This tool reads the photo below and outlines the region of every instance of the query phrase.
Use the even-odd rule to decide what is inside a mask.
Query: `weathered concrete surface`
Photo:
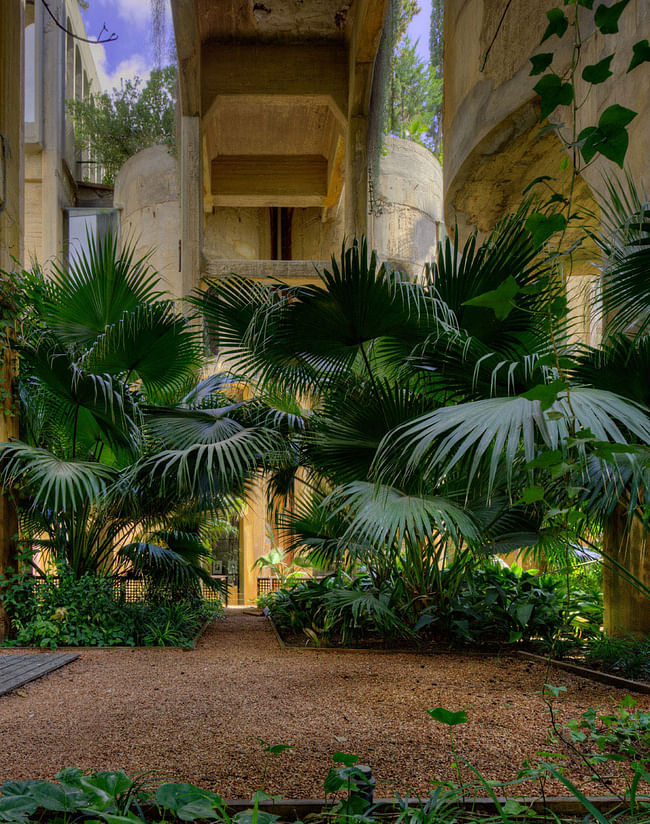
[[[445,78],[443,124],[445,139],[445,210],[448,226],[457,220],[461,229],[487,228],[521,196],[522,181],[530,182],[544,166],[546,174],[557,175],[563,152],[558,142],[556,147],[537,145],[538,103],[533,88],[539,78],[530,76],[530,56],[537,51],[554,51],[553,69],[562,75],[568,68],[570,59],[569,35],[559,41],[555,36],[537,48],[547,23],[545,12],[558,4],[551,0],[523,0],[510,4],[495,39],[503,8],[487,0],[449,0],[445,8]],[[648,178],[650,170],[650,71],[646,63],[627,75],[633,44],[650,35],[650,7],[645,0],[632,0],[621,16],[618,36],[605,36],[595,31],[584,9],[582,65],[593,64],[615,50],[611,79],[595,87],[578,116],[577,130],[596,123],[603,110],[615,102],[639,112],[629,128],[630,142],[626,163],[637,182]],[[593,190],[602,189],[602,173],[616,171],[616,167],[601,157],[585,171],[585,183]],[[568,110],[560,109],[552,115],[553,122],[568,122]],[[467,185],[475,187],[471,207],[463,200]],[[586,90],[583,80],[577,79],[577,98],[583,100]]]
[[[81,99],[101,90],[91,45],[80,41],[66,43],[66,35],[45,12],[41,3],[36,3],[32,10],[37,20],[37,34],[35,41],[38,71],[36,75],[36,122],[30,124],[26,134],[25,203],[24,217],[25,229],[25,258],[29,261],[36,258],[41,264],[61,256],[66,242],[64,209],[76,206],[76,180],[96,179],[99,173],[94,165],[84,162],[90,160],[88,152],[76,150],[72,124],[65,107],[65,100],[71,98]],[[77,0],[54,0],[48,5],[60,24],[69,25],[76,35],[87,37]]]
[[[114,192],[114,206],[120,209],[121,234],[124,240],[134,243],[137,257],[151,252],[150,264],[160,275],[166,290],[172,297],[181,298],[182,286],[180,279],[180,254],[181,218],[179,194],[179,178],[176,159],[170,154],[167,146],[155,146],[140,151],[126,162],[116,178]]]
[[[411,141],[388,137],[386,141],[386,154],[381,157],[374,192],[375,213],[371,216],[373,244],[380,258],[386,261],[395,269],[416,276],[423,273],[425,263],[430,262],[435,255],[437,243],[442,238],[443,210],[443,191],[442,168],[433,154],[424,147]]]
[[[23,44],[24,8],[21,0],[5,0],[0,6],[0,134],[4,143],[0,148],[4,155],[4,181],[0,180],[0,271],[13,269],[12,258],[20,259],[22,255],[23,233],[23,131],[24,127],[23,106],[24,97],[23,80]],[[18,421],[13,409],[12,394],[12,382],[15,371],[15,363],[11,351],[2,343],[9,330],[0,323],[0,443],[18,435]],[[15,508],[8,496],[0,495],[0,575],[15,562],[17,523]],[[2,315],[8,315],[8,291],[0,274],[0,302]],[[0,600],[0,639],[4,639],[8,626],[8,619]]]

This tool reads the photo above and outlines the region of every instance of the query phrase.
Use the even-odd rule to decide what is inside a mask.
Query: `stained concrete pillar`
[[[24,132],[23,102],[24,98],[23,58],[24,28],[24,8],[22,0],[4,0],[0,5],[0,161],[2,165],[0,176],[0,271],[12,268],[12,258],[22,258],[22,235],[24,160],[23,146]],[[13,408],[12,383],[15,372],[15,361],[11,351],[5,343],[9,329],[3,324],[0,330],[0,443],[18,435],[18,420]],[[0,575],[16,561],[17,516],[12,500],[7,496],[0,496]],[[1,316],[10,316],[10,291],[0,274],[0,288]],[[0,598],[0,641],[5,637],[9,623]]]
[[[368,173],[367,150],[367,119],[365,115],[356,115],[349,118],[347,135],[345,159],[345,229],[348,242],[367,234],[368,222]]]
[[[181,167],[181,278],[183,295],[187,295],[199,284],[203,221],[202,145],[200,116],[181,116],[180,163]]]
[[[613,637],[625,637],[631,635],[641,637],[650,635],[650,598],[622,576],[619,565],[629,572],[632,577],[640,581],[646,588],[650,588],[650,534],[637,518],[628,526],[627,507],[619,506],[608,520],[603,535],[603,550],[615,563],[607,559],[603,560],[604,627],[607,634]]]

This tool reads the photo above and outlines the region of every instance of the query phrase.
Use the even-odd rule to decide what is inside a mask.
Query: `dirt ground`
[[[190,781],[217,791],[227,798],[246,798],[260,786],[264,759],[257,736],[273,744],[292,744],[295,748],[275,757],[269,766],[267,790],[288,797],[322,797],[322,783],[336,751],[353,753],[374,769],[378,797],[411,788],[424,793],[432,779],[454,778],[447,732],[425,714],[428,708],[466,709],[469,723],[456,727],[457,749],[489,779],[511,779],[522,761],[540,750],[560,750],[560,745],[548,745],[549,717],[539,693],[545,680],[567,688],[561,699],[561,719],[576,716],[591,706],[607,710],[625,694],[556,670],[547,675],[543,665],[513,658],[359,652],[281,650],[266,619],[230,610],[227,619],[209,627],[196,649],[83,650],[77,661],[0,699],[0,779],[51,778],[62,767],[75,765],[85,770],[122,769],[130,773],[153,771],[162,780]],[[602,787],[588,781],[583,770],[580,785],[591,794],[605,794]],[[638,696],[639,706],[650,709],[650,696]]]

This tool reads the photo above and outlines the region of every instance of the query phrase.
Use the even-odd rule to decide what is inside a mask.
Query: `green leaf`
[[[646,39],[633,44],[633,57],[627,70],[627,74],[635,68],[645,62],[650,62],[650,42]]]
[[[605,129],[609,127],[625,127],[630,124],[632,120],[636,117],[637,112],[622,106],[618,104],[614,104],[603,111],[598,123],[599,129]]]
[[[159,786],[155,794],[156,801],[163,807],[172,811],[183,821],[193,821],[197,819],[215,819],[215,809],[223,806],[221,797],[211,792],[187,783],[176,784],[172,783],[166,783]]]
[[[556,34],[560,39],[567,30],[569,23],[568,19],[561,8],[553,8],[546,12],[549,23],[542,39],[540,42],[542,43],[550,37]]]
[[[553,404],[559,395],[568,388],[568,384],[564,381],[560,379],[556,379],[550,383],[538,385],[523,393],[522,397],[530,401],[539,400],[543,411],[549,409]]]
[[[517,620],[521,625],[525,627],[529,622],[533,612],[534,605],[530,603],[526,603],[518,606],[515,612]]]
[[[438,707],[433,709],[427,710],[427,713],[435,720],[443,724],[450,726],[455,726],[467,722],[467,715],[465,711],[452,712],[442,707]]]
[[[618,21],[623,11],[628,4],[630,0],[621,0],[609,7],[604,4],[600,4],[596,10],[594,17],[594,21],[602,34],[613,34],[618,32]]]
[[[28,796],[17,796],[4,796],[0,797],[0,821],[9,822],[14,822],[17,824],[21,824],[28,821],[31,815],[36,812],[37,806],[36,801]]]
[[[549,74],[543,76],[534,87],[534,91],[540,96],[540,120],[547,118],[557,107],[562,105],[566,106],[572,104],[574,93],[573,86],[570,82],[564,83],[560,77],[554,74]]]
[[[582,145],[580,150],[585,161],[589,162],[598,152],[622,167],[629,142],[626,126],[633,120],[637,113],[618,104],[614,104],[606,109],[601,116],[597,127],[589,127],[581,131],[578,137],[578,143]]]
[[[555,233],[564,229],[566,225],[566,218],[561,213],[554,213],[547,215],[537,212],[530,215],[527,220],[525,225],[527,230],[531,232],[533,242],[537,248],[540,248],[547,239]]]
[[[559,319],[565,317],[568,311],[568,303],[567,299],[563,294],[553,299],[553,300],[550,304],[549,309],[553,316]]]
[[[578,5],[586,8],[591,10],[593,8],[594,0],[577,0]]]
[[[550,53],[540,53],[533,56],[530,60],[532,67],[530,72],[530,76],[542,74],[551,64],[554,56],[552,52]]]
[[[348,767],[353,765],[359,761],[359,757],[355,755],[343,753],[344,752],[336,752],[332,757],[333,763],[341,763]]]
[[[462,305],[475,306],[492,309],[499,320],[505,320],[516,305],[513,299],[519,291],[518,284],[512,275],[505,280],[495,290],[491,290],[464,302]]]
[[[582,130],[578,135],[577,142],[581,153],[586,163],[589,163],[598,152],[598,145],[602,138],[599,129],[593,125]]]
[[[580,801],[587,810],[599,824],[609,824],[608,819],[575,785],[553,766],[549,764],[541,764],[542,767],[547,770],[559,781],[570,790],[571,794]]]
[[[543,487],[539,486],[531,486],[524,489],[522,493],[522,498],[524,502],[528,504],[540,501],[542,501],[544,498],[545,491]]]
[[[634,110],[629,109],[618,104],[614,104],[603,111],[598,124],[599,129],[605,131],[611,128],[623,128],[630,124],[637,114]]]
[[[615,54],[612,54],[607,57],[594,64],[589,65],[584,68],[582,74],[583,80],[594,85],[600,84],[614,73],[609,68]]]

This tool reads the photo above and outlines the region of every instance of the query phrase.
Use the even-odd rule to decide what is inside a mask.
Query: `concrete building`
[[[23,175],[23,88],[22,65],[24,17],[25,13],[23,0],[4,0],[0,5],[0,272],[12,269],[12,258],[20,259],[22,251]],[[0,443],[18,435],[18,419],[12,412],[12,387],[13,361],[10,349],[6,345],[7,328],[0,322]],[[15,559],[15,536],[17,532],[17,521],[14,507],[8,497],[0,495],[0,571],[4,571]],[[10,312],[10,292],[0,274],[0,319]],[[9,623],[0,600],[0,639],[4,638]]]
[[[204,275],[217,276],[235,270],[242,274],[260,272],[280,278],[310,279],[313,261],[326,261],[344,238],[367,233],[367,130],[373,70],[389,0],[281,0],[265,4],[207,0],[171,0],[179,67],[180,101],[180,161],[183,293],[192,290]]]
[[[101,90],[93,55],[93,46],[74,37],[87,38],[77,0],[55,0],[48,5],[60,26],[55,23],[38,0],[26,2],[24,37],[25,184],[24,257],[26,264],[36,259],[41,265],[67,251],[69,246],[84,245],[87,230],[98,231],[115,222],[110,187],[101,187],[101,169],[89,153],[75,143],[74,129],[65,105],[66,99],[85,99]]]

